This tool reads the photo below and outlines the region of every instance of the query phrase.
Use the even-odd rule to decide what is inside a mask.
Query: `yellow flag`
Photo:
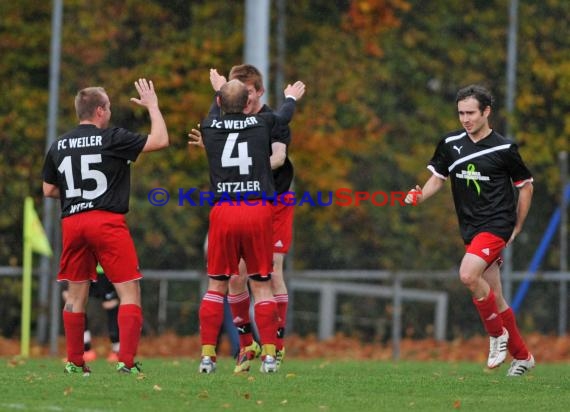
[[[24,207],[24,243],[31,246],[32,251],[47,256],[52,256],[53,253],[41,222],[35,210],[33,203],[33,199],[30,197],[26,197]]]

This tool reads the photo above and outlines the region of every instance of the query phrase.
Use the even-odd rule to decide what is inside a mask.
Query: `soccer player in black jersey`
[[[294,210],[293,193],[287,193],[290,189],[294,172],[293,166],[288,156],[288,147],[291,141],[289,136],[287,139],[272,140],[272,148],[271,163],[276,191],[279,201],[273,203],[273,272],[271,282],[273,292],[278,308],[277,355],[277,368],[281,365],[285,352],[283,339],[285,331],[288,302],[288,293],[283,274],[284,259],[292,243]],[[235,368],[236,372],[247,370],[249,366],[249,361],[255,353],[256,344],[253,339],[248,315],[250,303],[250,299],[246,284],[248,269],[242,260],[240,266],[240,276],[231,279],[228,299],[240,334],[240,341],[241,351]],[[248,64],[233,66],[229,74],[229,78],[241,80],[247,86],[250,98],[245,113],[259,113],[270,112],[273,110],[266,104],[262,104],[261,99],[264,93],[263,79],[261,74],[255,66]],[[285,90],[286,101],[283,106],[279,108],[278,112],[292,118],[292,113],[283,113],[287,108],[287,99],[299,99],[304,95],[305,85],[298,80],[293,86]],[[225,82],[223,77],[216,82],[216,70],[211,75],[213,87],[217,89],[216,83]]]
[[[288,147],[291,141],[290,135],[284,139],[280,137],[272,139],[272,152],[270,160],[279,201],[273,203],[273,273],[271,279],[272,288],[278,311],[278,325],[276,355],[278,369],[285,353],[283,341],[288,303],[287,289],[283,276],[283,263],[292,241],[294,207],[291,193],[287,193],[290,189],[293,177],[293,167],[288,155]],[[251,360],[259,355],[259,347],[253,338],[249,313],[250,305],[250,298],[247,286],[248,270],[242,259],[240,263],[240,275],[230,278],[228,298],[235,324],[238,330],[240,343],[240,350],[234,372],[249,371]],[[265,91],[261,74],[255,66],[248,64],[244,64],[231,67],[229,79],[238,79],[246,85],[249,93],[249,101],[243,113],[250,114],[272,112],[271,108],[260,101]],[[298,81],[284,89],[285,101],[276,112],[290,120],[296,105],[292,104],[304,95],[305,87],[303,82]],[[214,69],[210,69],[210,78],[212,86],[217,92],[227,79]],[[192,140],[188,143],[200,146],[202,142],[199,131],[193,129],[189,136]]]
[[[277,354],[277,365],[279,369],[285,353],[284,340],[288,302],[288,293],[284,277],[284,259],[290,248],[293,237],[294,202],[293,194],[289,193],[294,175],[293,165],[288,155],[288,148],[291,142],[290,137],[285,140],[273,140],[271,162],[275,187],[279,200],[273,204],[273,272],[271,283],[274,296],[278,309]],[[266,104],[262,104],[261,99],[264,93],[263,79],[261,74],[255,66],[248,64],[233,66],[229,74],[229,79],[238,79],[245,83],[248,88],[250,101],[245,113],[259,113],[269,112],[273,110]],[[228,298],[233,309],[234,317],[238,319],[243,318],[250,304],[244,275],[248,272],[246,266],[242,261],[240,267],[241,276],[234,279],[230,282],[230,294]],[[286,98],[300,99],[304,95],[305,86],[302,82],[298,81],[285,91]],[[247,362],[252,354],[247,345],[242,345],[242,352],[237,361],[235,372],[248,367]],[[245,332],[245,340],[248,340],[247,335],[248,327],[243,325],[240,331]],[[283,112],[283,106],[278,109],[279,114]]]
[[[61,205],[63,243],[58,281],[68,281],[68,291],[63,310],[63,320],[66,339],[67,357],[66,372],[88,375],[90,371],[83,359],[83,339],[86,306],[91,282],[97,279],[96,265],[99,261],[108,279],[114,284],[120,300],[118,319],[120,347],[118,357],[117,372],[137,374],[141,369],[135,359],[143,323],[139,281],[141,277],[135,247],[126,223],[125,215],[128,211],[130,190],[130,163],[136,160],[141,152],[149,152],[163,149],[170,144],[165,122],[161,113],[152,81],[143,78],[136,81],[135,86],[140,98],[131,98],[131,101],[147,109],[151,123],[150,134],[144,135],[116,127],[109,127],[111,115],[111,103],[105,90],[101,87],[90,87],[80,90],[75,98],[75,107],[79,125],[59,138],[51,147],[46,156],[43,168],[43,191],[45,196],[59,198]]]
[[[513,312],[503,297],[500,276],[501,251],[510,244],[521,231],[529,210],[533,193],[532,176],[519,154],[517,145],[491,129],[489,122],[494,98],[488,90],[476,84],[460,89],[456,97],[459,120],[464,128],[448,134],[440,141],[428,166],[432,174],[422,188],[418,185],[408,193],[405,202],[415,204],[424,202],[442,188],[445,181],[449,178],[461,233],[466,249],[459,271],[460,279],[471,292],[474,304],[490,337],[490,349],[487,364],[489,368],[496,368],[505,361],[508,350],[513,357],[507,376],[519,376],[524,374],[536,364],[534,358],[527,348],[519,332]],[[518,201],[514,188],[518,189]]]
[[[248,92],[246,86],[238,80],[230,80],[221,87],[217,99],[222,113],[207,118],[201,124],[201,132],[209,163],[211,188],[216,201],[210,213],[210,225],[208,234],[207,271],[209,279],[208,290],[204,296],[199,311],[202,348],[202,358],[199,368],[200,373],[210,373],[215,371],[216,353],[215,346],[223,318],[223,299],[227,292],[230,278],[239,274],[239,262],[243,257],[248,268],[251,289],[255,299],[254,311],[262,346],[262,372],[276,372],[276,325],[277,309],[269,281],[273,270],[272,257],[272,204],[264,197],[275,192],[270,162],[271,136],[288,136],[288,120],[272,113],[266,113],[247,115],[243,113],[248,101]]]

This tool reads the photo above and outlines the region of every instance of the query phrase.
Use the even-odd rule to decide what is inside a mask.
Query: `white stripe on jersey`
[[[531,176],[531,178],[521,181],[516,182],[514,183],[515,187],[519,188],[523,187],[526,183],[531,183],[533,182],[533,178]]]
[[[434,167],[432,165],[428,165],[427,167],[432,173],[433,174],[438,177],[444,180],[447,180],[447,177],[442,175],[436,171]]]
[[[462,138],[466,135],[466,132],[464,132],[458,135],[450,136],[445,139],[445,143],[448,143],[453,141],[458,140]]]
[[[510,144],[506,144],[479,151],[479,152],[474,153],[458,159],[448,167],[448,171],[450,172],[459,164],[478,157],[483,156],[487,154],[502,150],[506,150],[506,149],[510,148],[511,144],[509,143]]]

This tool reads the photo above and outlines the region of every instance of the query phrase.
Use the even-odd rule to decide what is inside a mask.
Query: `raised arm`
[[[216,69],[210,69],[210,81],[213,89],[217,93],[223,85],[227,82],[226,78],[218,73]],[[204,144],[200,130],[193,128],[188,135],[189,139],[188,143],[189,145],[204,148]],[[220,108],[217,103],[217,100],[214,98],[209,110],[208,117],[212,117],[220,114]]]
[[[287,145],[290,140],[290,129],[284,125],[291,121],[296,107],[296,101],[302,98],[305,92],[305,83],[298,81],[293,84],[294,85],[288,84],[284,91],[286,99],[278,110],[275,112],[277,116],[281,118],[283,123],[281,126],[277,126],[272,132],[272,154],[270,157],[271,168],[274,170],[282,166],[285,162],[287,155]]]
[[[227,82],[226,78],[218,73],[216,69],[210,69],[210,80],[213,90],[217,93],[223,85]],[[208,117],[218,116],[221,114],[221,110],[217,102],[216,98],[214,98],[208,113]]]
[[[217,69],[210,69],[210,80],[212,87],[216,93],[217,92],[218,92],[223,85],[227,82],[227,80],[224,75],[220,75],[217,71]]]
[[[158,98],[155,92],[153,82],[143,78],[142,78],[135,82],[135,86],[139,94],[139,98],[131,98],[130,100],[135,103],[146,108],[149,114],[151,123],[151,129],[146,143],[142,151],[147,152],[159,150],[169,146],[169,137],[165,121],[159,108]]]

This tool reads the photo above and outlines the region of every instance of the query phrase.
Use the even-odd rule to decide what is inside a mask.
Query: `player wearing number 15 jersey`
[[[135,248],[124,217],[128,210],[130,186],[130,162],[135,161],[140,153],[159,150],[169,145],[168,131],[158,105],[158,101],[153,84],[145,79],[140,79],[134,83],[140,98],[131,98],[131,101],[146,108],[151,119],[151,130],[148,136],[130,132],[121,128],[110,128],[111,104],[106,91],[100,87],[91,87],[80,90],[75,99],[75,108],[80,124],[53,143],[45,159],[43,170],[43,190],[46,197],[60,198],[62,214],[62,231],[63,243],[58,281],[68,281],[68,291],[63,312],[63,316],[68,362],[65,369],[67,373],[81,372],[85,375],[91,373],[83,359],[83,337],[86,307],[89,291],[90,281],[97,281],[96,266],[100,263],[106,276],[114,285],[120,300],[118,319],[120,348],[118,358],[117,371],[124,373],[138,373],[140,369],[134,360],[137,351],[142,325],[142,317],[139,281],[141,277]]]
[[[202,348],[202,360],[198,371],[211,374],[215,369],[217,337],[223,320],[223,299],[227,292],[230,277],[239,274],[239,260],[243,258],[249,270],[250,286],[255,299],[254,312],[262,346],[262,372],[276,372],[275,348],[277,328],[276,324],[277,310],[269,280],[272,272],[272,205],[263,198],[263,194],[273,194],[275,190],[270,162],[272,134],[286,138],[289,132],[286,119],[272,113],[245,115],[243,111],[248,101],[248,90],[240,80],[230,80],[221,87],[217,99],[221,109],[221,115],[209,117],[202,122],[202,134],[209,165],[211,186],[217,200],[210,212],[210,225],[208,233],[207,272],[209,278],[208,289],[202,300],[199,313]],[[247,191],[247,201],[242,200]]]

